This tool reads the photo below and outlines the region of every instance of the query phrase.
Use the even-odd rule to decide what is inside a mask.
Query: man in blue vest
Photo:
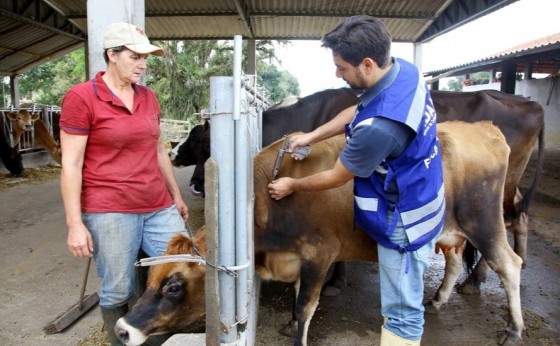
[[[346,133],[347,143],[333,168],[302,179],[284,177],[274,181],[269,186],[271,197],[278,200],[296,191],[316,191],[339,187],[354,178],[355,221],[378,243],[381,301],[381,311],[385,321],[381,329],[381,346],[396,345],[420,345],[424,322],[423,291],[423,276],[429,267],[429,256],[433,251],[436,239],[443,226],[445,205],[442,163],[436,129],[436,115],[428,89],[417,68],[409,62],[390,56],[391,36],[382,22],[374,17],[361,15],[348,18],[323,37],[322,45],[332,50],[337,77],[342,78],[354,89],[365,89],[357,106],[343,111],[332,120],[311,132],[291,137],[291,152],[298,147],[312,144],[338,134]]]

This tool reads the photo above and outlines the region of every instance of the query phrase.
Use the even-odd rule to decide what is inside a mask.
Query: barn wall
[[[527,80],[518,81],[516,84],[516,94],[528,97],[532,100],[537,102],[545,109],[545,143],[547,150],[560,151],[560,81],[558,81],[558,77],[556,77],[557,81],[552,91],[549,104],[547,106],[550,91],[554,78],[550,78]]]

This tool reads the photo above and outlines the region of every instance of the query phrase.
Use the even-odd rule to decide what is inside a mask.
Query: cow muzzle
[[[142,345],[147,339],[149,337],[136,328],[128,324],[125,318],[121,317],[117,322],[115,326],[115,333],[118,338],[126,345],[131,346]]]

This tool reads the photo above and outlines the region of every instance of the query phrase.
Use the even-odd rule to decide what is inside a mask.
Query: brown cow
[[[14,148],[20,143],[23,132],[34,130],[35,146],[46,150],[53,160],[60,164],[61,162],[61,151],[60,146],[49,132],[44,122],[40,118],[39,113],[29,113],[29,111],[25,109],[21,109],[16,112],[10,112],[7,114],[9,119],[13,120],[12,132],[13,130]]]
[[[60,144],[55,141],[53,137],[49,132],[45,124],[40,118],[34,121],[33,127],[34,125],[35,145],[38,147],[45,149],[54,161],[61,165],[61,149]]]
[[[337,189],[317,192],[298,192],[278,201],[270,199],[267,186],[270,182],[277,151],[282,142],[277,141],[260,152],[255,159],[254,170],[255,206],[255,270],[263,279],[292,282],[298,286],[294,320],[289,323],[295,334],[295,345],[306,345],[309,323],[318,304],[322,283],[332,262],[344,260],[376,261],[376,244],[359,228],[353,233],[353,195],[351,182]],[[520,273],[522,261],[508,245],[502,210],[502,202],[509,150],[502,133],[488,122],[471,124],[460,122],[447,122],[438,126],[444,169],[446,216],[444,228],[436,246],[444,251],[446,262],[445,278],[429,308],[437,310],[446,303],[462,266],[462,255],[464,251],[478,250],[501,279],[508,298],[510,319],[506,333],[506,340],[519,340],[524,327],[520,302]],[[122,341],[130,345],[139,345],[151,334],[179,331],[204,313],[205,302],[203,298],[205,267],[196,264],[174,263],[152,267],[146,291],[129,313],[118,321],[115,331]],[[332,167],[345,143],[342,135],[315,144],[310,154],[304,161],[284,160],[279,176],[303,177]],[[183,236],[177,236],[168,246],[167,254],[186,253],[195,255],[191,240]],[[205,237],[202,231],[195,240],[200,253],[205,254]]]
[[[30,113],[25,109],[21,109],[16,112],[11,112],[7,113],[8,118],[13,122],[12,130],[13,134],[13,139],[14,147],[17,147],[21,139],[21,137],[25,131],[31,131],[33,128],[33,122],[40,118],[39,113]]]

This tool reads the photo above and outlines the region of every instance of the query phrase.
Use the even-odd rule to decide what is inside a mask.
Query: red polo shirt
[[[75,135],[87,135],[88,139],[84,159],[81,201],[82,211],[94,213],[99,212],[121,212],[140,213],[154,211],[172,205],[173,201],[167,189],[158,165],[157,146],[159,135],[160,111],[157,99],[153,91],[136,84],[131,85],[135,91],[133,110],[132,114],[119,98],[113,94],[102,79],[103,72],[99,72],[94,79],[77,85],[70,89],[63,99],[61,110],[60,128],[67,133]]]

